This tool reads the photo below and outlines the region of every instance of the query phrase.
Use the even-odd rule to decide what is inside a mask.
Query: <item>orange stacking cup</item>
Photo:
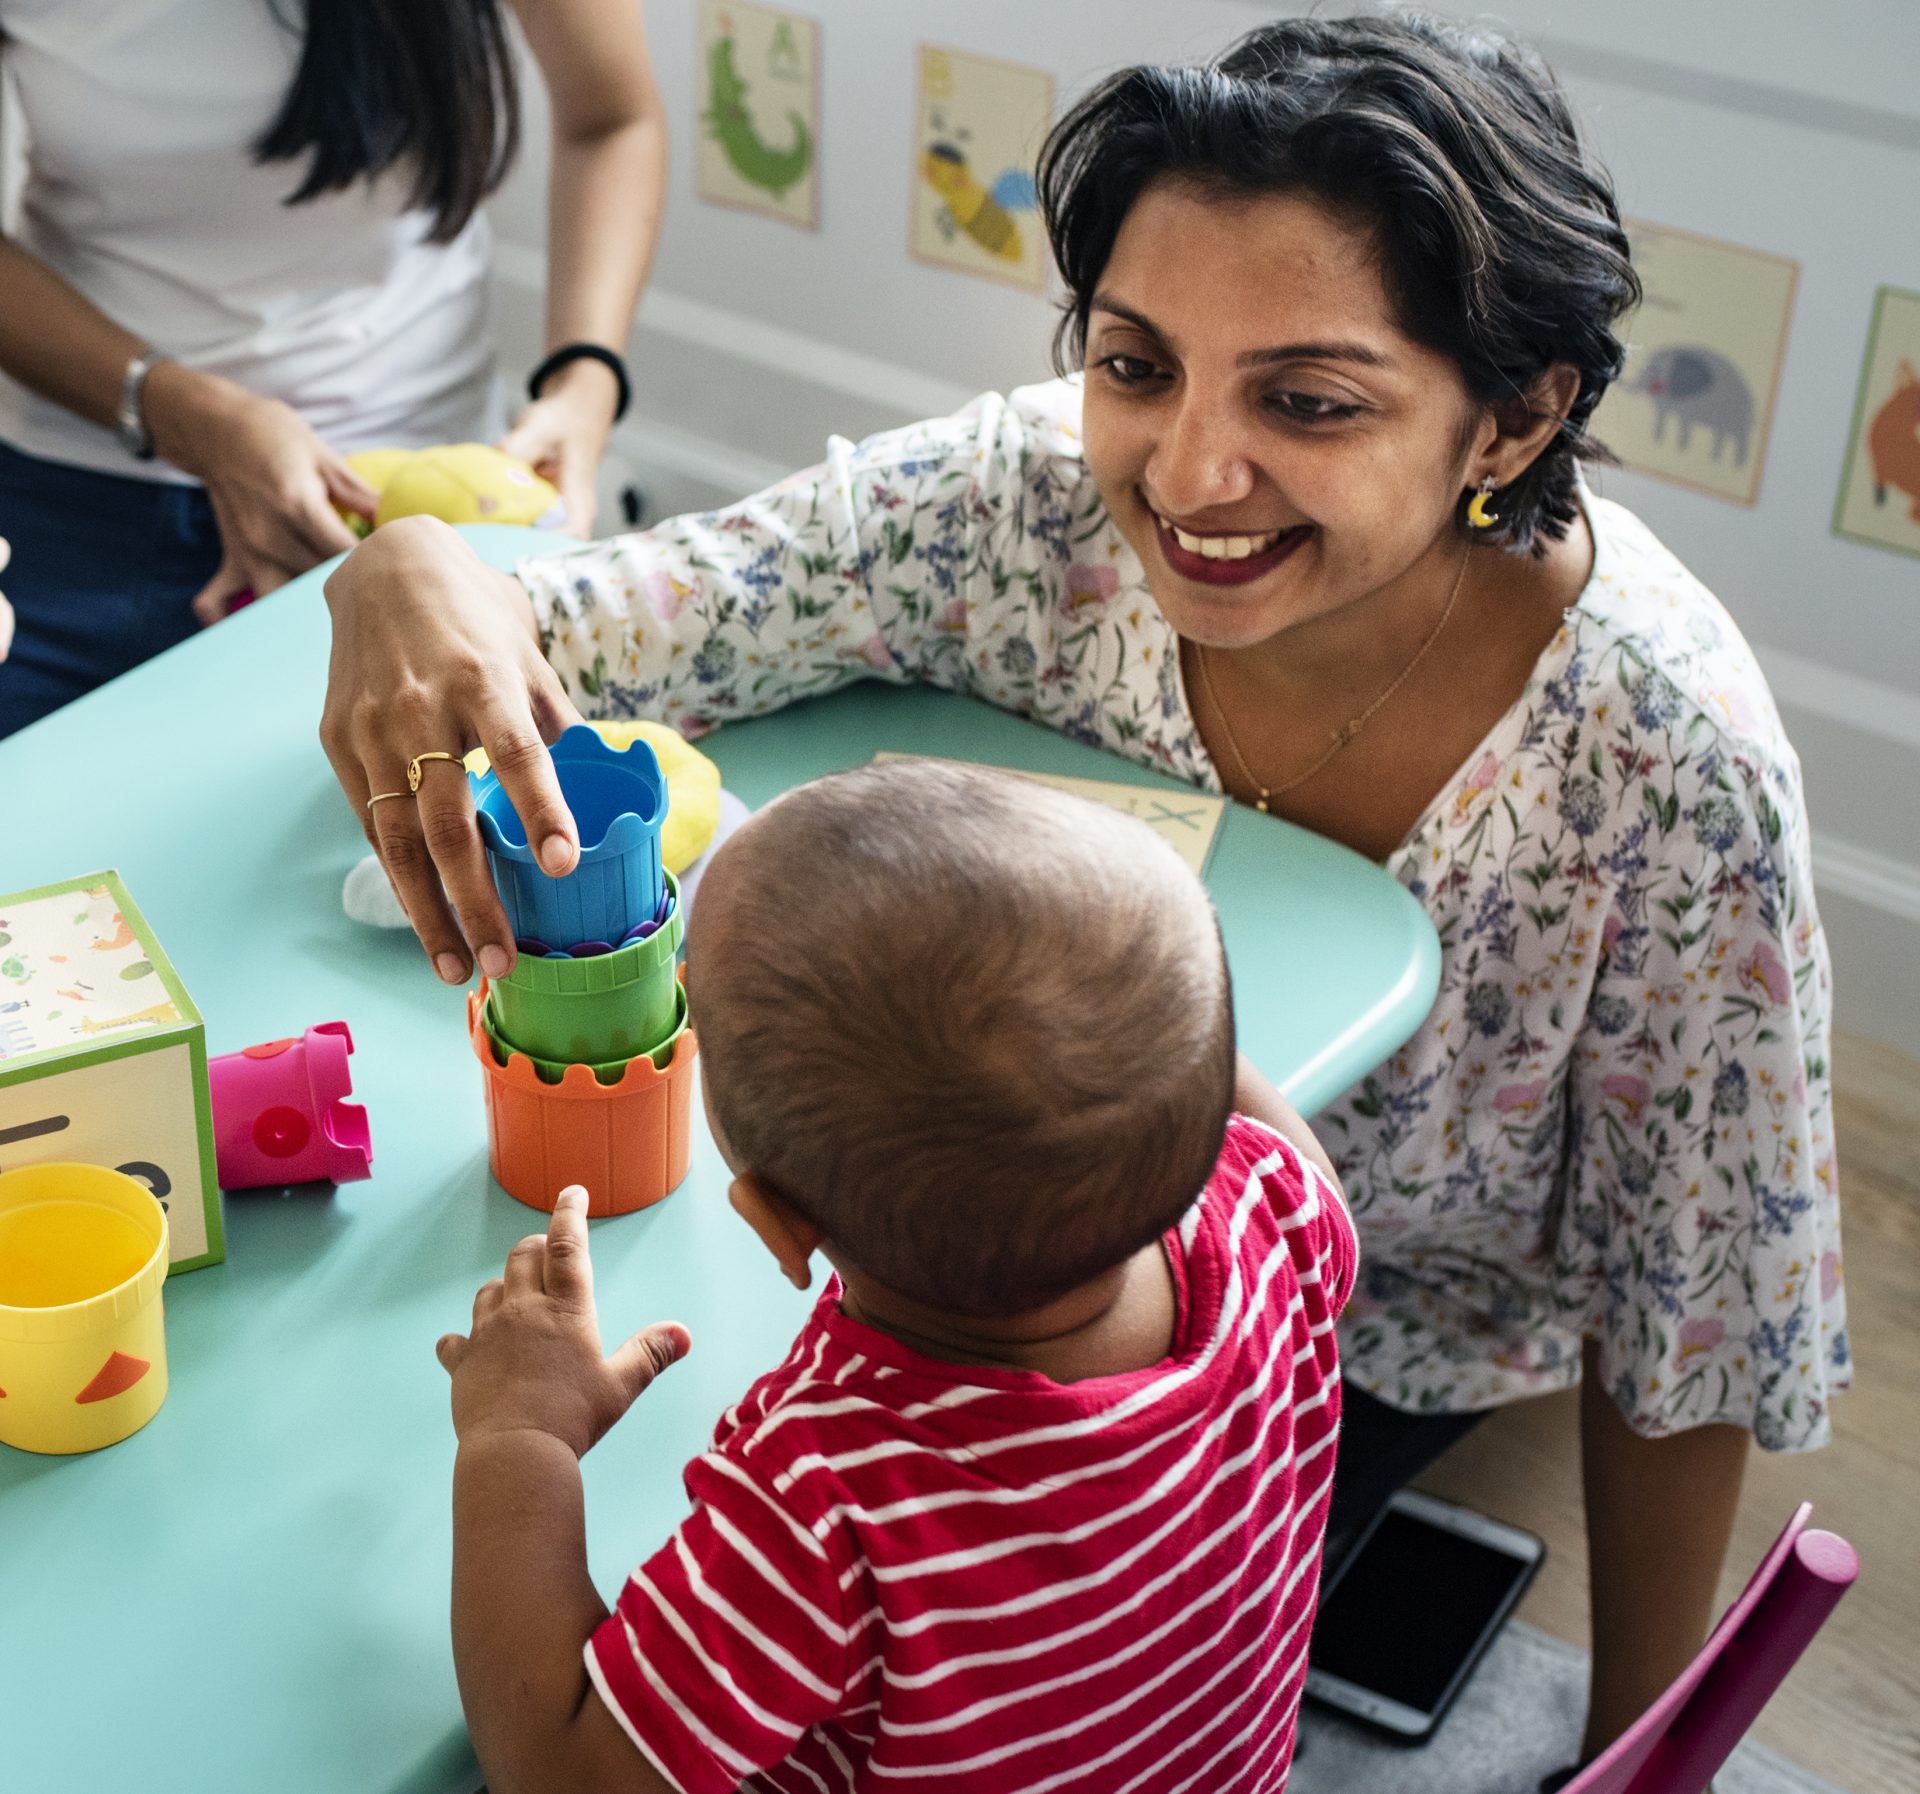
[[[617,1082],[602,1084],[588,1064],[569,1065],[558,1083],[543,1082],[527,1055],[512,1052],[503,1066],[496,1058],[485,1028],[482,993],[468,993],[470,1040],[485,1077],[491,1167],[495,1178],[512,1197],[538,1210],[553,1212],[560,1190],[576,1182],[587,1189],[592,1218],[631,1212],[661,1200],[683,1180],[689,1163],[691,1106],[697,1043],[692,1027],[683,1026],[663,1067],[644,1054],[632,1059]]]

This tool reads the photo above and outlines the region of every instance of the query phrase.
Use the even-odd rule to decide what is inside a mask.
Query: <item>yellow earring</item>
[[[1482,480],[1467,508],[1467,520],[1473,528],[1481,530],[1493,527],[1500,521],[1498,514],[1491,513],[1486,509],[1487,501],[1494,490],[1494,482],[1491,476],[1486,476]]]

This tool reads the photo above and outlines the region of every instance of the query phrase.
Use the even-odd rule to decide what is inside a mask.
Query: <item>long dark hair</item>
[[[1573,522],[1577,459],[1611,459],[1586,425],[1624,358],[1613,324],[1641,297],[1608,175],[1585,152],[1563,93],[1538,57],[1503,38],[1416,13],[1331,20],[1294,18],[1255,29],[1208,66],[1127,68],[1096,87],[1055,126],[1041,155],[1038,191],[1068,295],[1055,350],[1061,365],[1082,361],[1091,302],[1126,214],[1149,182],[1167,176],[1231,195],[1300,191],[1364,222],[1377,236],[1389,295],[1403,331],[1454,361],[1477,405],[1525,402],[1550,365],[1570,363],[1581,381],[1573,407],[1546,448],[1494,501],[1503,545],[1538,553]]]
[[[497,0],[306,0],[302,53],[295,77],[277,115],[252,146],[260,163],[309,157],[307,171],[286,203],[298,204],[408,163],[413,171],[410,204],[433,213],[432,241],[445,243],[456,236],[507,172],[519,145],[519,101],[510,45]]]

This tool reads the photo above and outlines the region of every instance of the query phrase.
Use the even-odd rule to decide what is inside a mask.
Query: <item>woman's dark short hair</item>
[[[1297,191],[1365,221],[1377,236],[1388,293],[1404,332],[1457,364],[1471,397],[1482,406],[1525,400],[1552,363],[1577,369],[1580,391],[1561,428],[1529,468],[1493,500],[1503,544],[1536,553],[1565,534],[1576,513],[1576,461],[1610,458],[1586,425],[1624,358],[1613,325],[1641,296],[1609,179],[1583,148],[1563,92],[1537,56],[1506,40],[1417,13],[1332,20],[1295,18],[1254,29],[1208,66],[1127,68],[1098,85],[1055,126],[1041,154],[1039,188],[1054,252],[1069,293],[1055,348],[1059,365],[1081,363],[1092,300],[1127,212],[1150,182],[1171,178],[1234,197]]]

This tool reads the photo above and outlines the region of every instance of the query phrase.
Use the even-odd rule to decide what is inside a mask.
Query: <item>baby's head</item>
[[[703,879],[688,936],[688,984],[710,1109],[736,1170],[748,1172],[814,1226],[842,1262],[913,1301],[959,1316],[996,1318],[1037,1308],[1124,1262],[1176,1221],[1206,1182],[1220,1149],[1235,1082],[1231,997],[1217,925],[1202,886],[1145,824],[1037,783],[948,763],[906,761],[868,767],[803,785],[762,811],[719,851]]]

